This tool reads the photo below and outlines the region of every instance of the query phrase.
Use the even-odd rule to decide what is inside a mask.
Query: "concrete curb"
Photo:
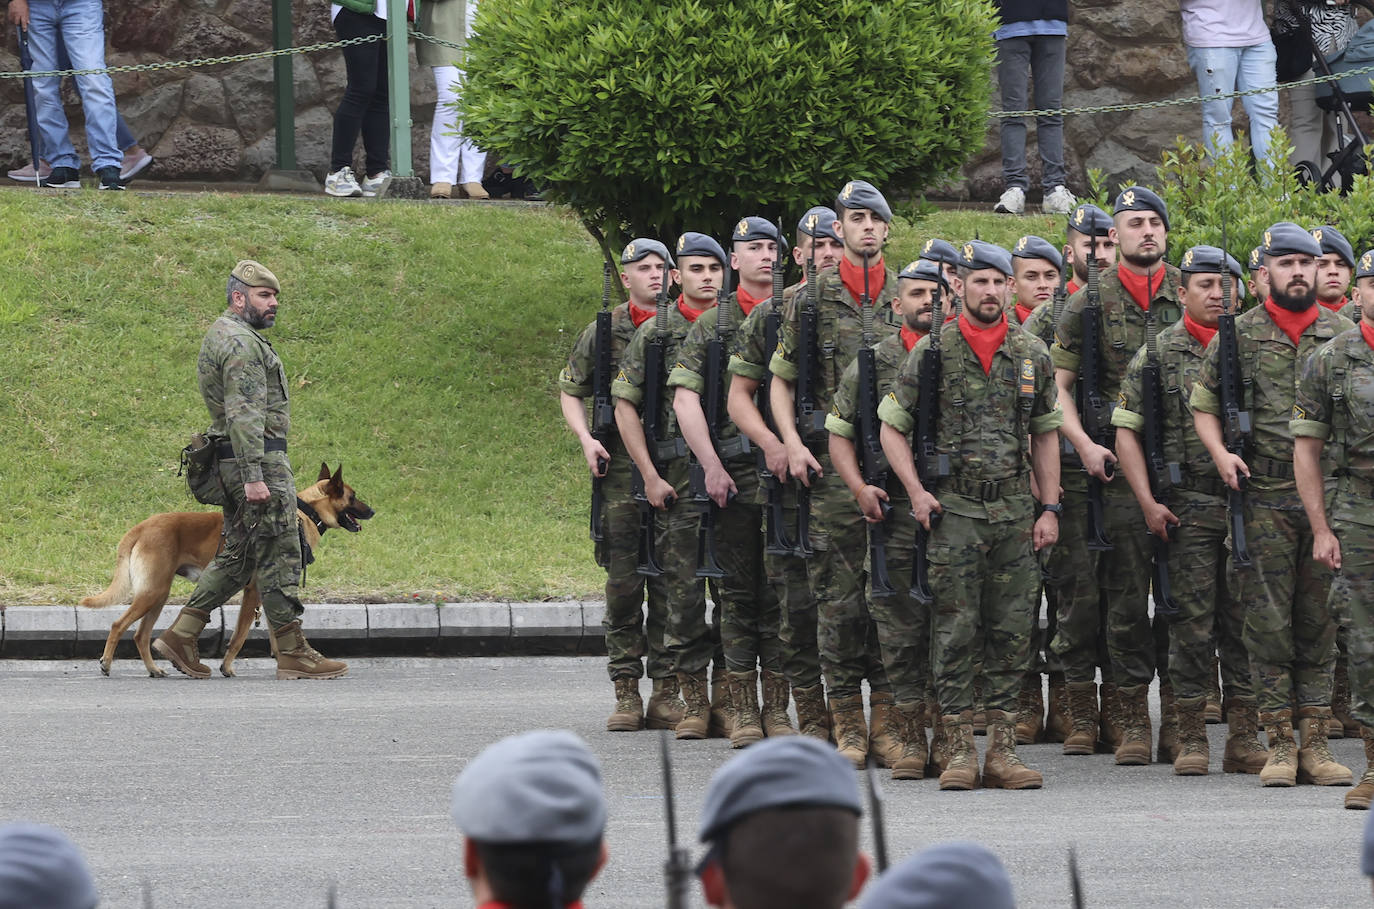
[[[370,604],[307,604],[303,621],[308,639],[326,643],[329,655],[389,656],[395,655],[605,655],[605,642],[601,622],[605,607],[602,601],[558,601],[518,603],[480,602],[413,602]],[[0,605],[0,659],[31,658],[98,658],[113,625],[128,606],[118,605],[100,609],[53,605]],[[221,656],[233,633],[239,617],[239,604],[231,603],[215,612],[200,641],[203,657]],[[268,656],[269,650],[267,624],[260,620],[250,631],[241,656]],[[133,638],[137,623],[124,634],[115,655],[119,660],[137,657]],[[169,626],[180,607],[166,606],[153,624],[154,636]]]

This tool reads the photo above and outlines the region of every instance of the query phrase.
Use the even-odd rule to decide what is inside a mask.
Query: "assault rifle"
[[[862,343],[857,355],[858,371],[858,412],[860,433],[859,458],[865,484],[885,489],[887,480],[887,462],[881,447],[879,421],[877,415],[878,398],[876,364],[873,335],[874,303],[870,298],[869,277],[869,257],[866,251],[863,256],[864,280],[863,294],[859,302],[862,325]],[[886,565],[886,521],[891,511],[889,502],[879,500],[883,521],[869,524],[870,572],[871,595],[876,598],[891,596],[895,591],[889,580]]]
[[[646,343],[644,392],[642,414],[646,445],[655,468],[661,472],[664,464],[673,454],[665,449],[673,443],[661,440],[663,401],[665,386],[665,358],[667,338],[668,296],[668,279],[666,262],[662,267],[662,282],[657,299],[654,336]],[[648,498],[644,478],[637,468],[633,470],[633,495],[639,507],[639,554],[636,572],[641,575],[655,577],[664,573],[656,557],[656,536],[654,507]],[[670,494],[664,504],[670,507],[676,499]]]
[[[825,413],[816,406],[815,385],[819,361],[818,318],[818,292],[813,243],[807,264],[806,293],[799,313],[798,356],[798,370],[795,391],[795,410],[797,430],[802,440],[809,448],[824,429]],[[809,538],[811,488],[799,481],[797,488],[797,528],[795,554],[806,559],[813,554]],[[808,468],[808,483],[817,479],[814,469]]]
[[[874,840],[874,850],[878,874],[885,872],[889,866],[883,805],[883,797],[876,778],[877,763],[874,757],[871,753],[867,758],[865,778]]]
[[[1219,394],[1223,440],[1228,452],[1243,458],[1247,440],[1251,429],[1250,413],[1243,409],[1244,393],[1240,369],[1240,358],[1236,331],[1230,270],[1225,258],[1226,232],[1223,224],[1223,251],[1222,274],[1223,310],[1218,319],[1217,339],[1219,356]],[[1232,564],[1236,567],[1249,567],[1252,563],[1248,553],[1244,524],[1246,477],[1237,472],[1237,489],[1228,488],[1228,514],[1232,544]]]
[[[1084,429],[1091,441],[1099,446],[1108,447],[1111,440],[1110,407],[1100,394],[1102,315],[1099,278],[1097,270],[1096,234],[1091,239],[1091,250],[1087,266],[1088,271],[1086,298],[1081,317],[1082,331],[1082,354],[1077,391],[1077,404]],[[1105,531],[1104,481],[1089,473],[1088,480],[1088,550],[1108,551],[1114,548]],[[1104,471],[1108,480],[1113,476],[1114,465],[1109,461],[1104,461]]]
[[[666,730],[660,735],[660,749],[663,778],[668,848],[668,856],[664,864],[664,871],[666,890],[666,909],[689,909],[689,889],[692,870],[688,848],[678,845],[676,833],[675,805],[671,761],[668,742],[668,734]]]
[[[1158,503],[1167,504],[1167,488],[1182,482],[1179,464],[1165,461],[1164,390],[1157,343],[1158,329],[1153,313],[1148,309],[1145,313],[1146,325],[1146,362],[1142,373],[1143,445],[1151,494]],[[1168,565],[1169,542],[1150,532],[1153,558],[1152,585],[1156,611],[1167,616],[1177,615],[1179,608],[1171,593]],[[1148,275],[1147,286],[1150,298],[1154,296],[1153,275]],[[1177,526],[1170,524],[1167,529],[1170,540],[1176,536]]]
[[[757,451],[757,461],[760,478],[766,492],[766,551],[769,555],[784,556],[793,554],[796,546],[787,531],[783,501],[784,490],[782,482],[769,470],[764,450],[760,447]],[[783,302],[782,297],[784,282],[784,244],[780,241],[777,245],[777,255],[773,264],[770,308],[764,320],[764,349],[766,356],[772,356],[780,334]],[[770,430],[777,429],[770,406],[771,372],[767,372],[760,386],[758,401],[761,415]],[[780,219],[777,225],[780,239],[783,233]]]
[[[1060,269],[1060,279],[1052,299],[1052,317],[1051,334],[1048,344],[1052,344],[1064,310],[1067,298],[1067,285],[1069,269],[1067,265]]]
[[[918,374],[919,390],[915,436],[916,470],[922,486],[929,491],[939,478],[950,473],[949,455],[937,451],[938,397],[942,371],[940,336],[943,325],[943,300],[938,283],[933,291],[932,327],[928,346],[923,352]],[[934,598],[929,585],[927,552],[930,532],[918,523],[915,529],[915,541],[910,594],[919,604],[930,605]],[[932,512],[929,519],[932,531],[940,517],[939,512]]]
[[[591,434],[607,451],[615,432],[614,403],[611,395],[612,373],[612,314],[609,306],[612,290],[612,271],[609,263],[603,266],[603,289],[601,309],[596,316],[595,331],[596,358],[593,376],[594,395],[592,409]],[[607,458],[598,458],[597,470],[592,479],[592,489],[590,523],[590,538],[597,543],[604,541],[603,520],[605,498],[603,489],[604,475],[608,465]],[[608,563],[603,555],[598,561],[604,568]]]

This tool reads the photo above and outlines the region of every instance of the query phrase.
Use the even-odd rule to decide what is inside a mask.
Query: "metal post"
[[[387,22],[387,50],[389,101],[391,123],[391,172],[396,179],[413,177],[411,137],[411,119],[408,53],[408,25],[406,19],[407,0],[389,0]],[[417,7],[422,0],[415,0]]]
[[[292,55],[284,54],[273,58],[276,120],[276,167],[281,170],[296,170],[294,88]],[[292,28],[291,0],[272,0],[272,28],[274,49],[291,48],[293,39]]]

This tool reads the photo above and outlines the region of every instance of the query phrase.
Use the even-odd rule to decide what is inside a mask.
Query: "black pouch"
[[[185,474],[190,492],[197,502],[208,505],[222,506],[227,503],[227,497],[218,470],[218,446],[223,437],[212,435],[208,433],[196,433],[191,436],[191,442],[181,451],[181,468],[178,475]]]

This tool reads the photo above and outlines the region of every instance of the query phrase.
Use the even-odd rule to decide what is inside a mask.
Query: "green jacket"
[[[1374,525],[1374,511],[1369,504],[1374,491],[1374,353],[1357,327],[1340,334],[1319,348],[1301,370],[1289,427],[1294,436],[1321,438],[1329,443],[1323,451],[1338,467],[1337,493],[1332,510],[1332,519],[1365,525]]]
[[[418,10],[416,28],[422,33],[450,42],[462,45],[466,43],[468,0],[425,0]],[[422,66],[438,66],[455,65],[462,68],[463,50],[433,43],[422,39],[416,39],[417,63]],[[404,0],[393,0],[398,3]]]
[[[237,314],[227,310],[212,325],[205,336],[197,363],[199,388],[212,420],[211,433],[226,436],[230,439],[244,483],[263,481],[264,442],[268,439],[286,440],[290,427],[288,384],[282,363],[269,342]]]

